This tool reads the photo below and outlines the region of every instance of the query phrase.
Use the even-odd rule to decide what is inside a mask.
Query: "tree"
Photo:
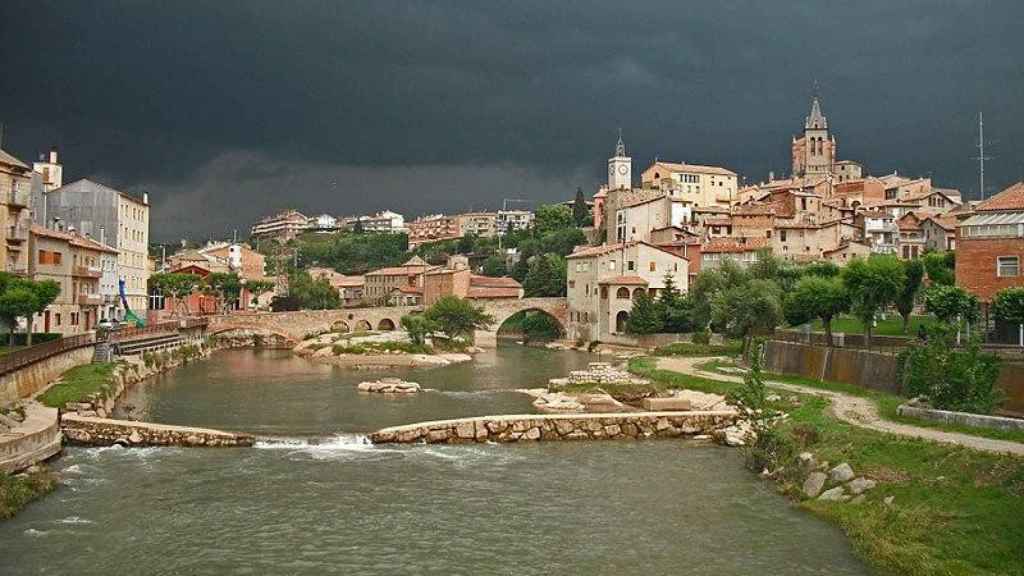
[[[711,305],[712,321],[723,327],[729,336],[743,338],[744,344],[743,348],[744,354],[749,348],[750,341],[756,330],[773,330],[783,319],[780,288],[771,280],[755,279],[743,284],[733,285],[716,294]]]
[[[925,291],[925,307],[927,311],[937,317],[940,321],[951,325],[959,321],[972,321],[977,319],[979,315],[979,303],[977,297],[956,286],[942,285],[936,285]]]
[[[525,341],[540,340],[549,340],[558,338],[563,332],[561,326],[557,320],[545,312],[525,311],[520,323],[523,333]]]
[[[693,328],[692,315],[692,299],[687,295],[681,294],[675,286],[674,277],[670,274],[666,274],[663,288],[659,295],[659,302],[664,318],[664,325],[663,330],[670,333],[680,333],[691,332]]]
[[[1016,324],[1018,327],[1018,339],[1020,347],[1024,347],[1024,287],[1012,287],[1003,289],[996,293],[993,299],[992,305],[994,316],[998,319],[1011,324]]]
[[[19,283],[9,285],[0,296],[0,317],[10,326],[9,337],[9,345],[14,347],[14,334],[18,319],[24,317],[31,317],[35,310],[35,295],[31,288]],[[30,334],[32,327],[30,318],[28,329]]]
[[[427,336],[438,329],[436,324],[421,314],[416,314],[412,315],[405,315],[400,320],[401,327],[407,332],[412,343],[419,345],[423,345]]]
[[[626,332],[633,334],[651,334],[660,332],[664,326],[664,314],[661,306],[645,290],[640,289],[633,298],[632,306],[626,326]]]
[[[337,291],[325,277],[314,280],[306,271],[297,271],[289,275],[289,295],[293,297],[301,308],[318,310],[333,309],[340,307],[340,297]]]
[[[508,272],[505,260],[505,258],[500,255],[496,254],[488,257],[484,262],[482,266],[482,271],[483,275],[493,277],[500,277],[507,276]]]
[[[929,279],[932,285],[938,284],[951,286],[955,284],[955,253],[951,251],[946,252],[931,252],[927,253],[922,256],[922,261]]]
[[[50,280],[36,281],[23,281],[22,285],[27,286],[33,295],[32,303],[34,308],[27,314],[26,345],[32,346],[32,318],[34,314],[42,314],[48,306],[54,302],[61,292],[60,286],[56,281]]]
[[[353,226],[352,230],[354,234],[358,234],[360,235],[364,233],[364,227],[361,218],[357,217]]]
[[[179,315],[183,308],[186,315],[190,314],[188,298],[198,285],[199,277],[193,274],[181,273],[157,273],[150,277],[148,283],[150,289],[155,290],[164,296],[170,296],[174,298],[174,308],[171,315]]]
[[[866,259],[854,258],[843,271],[841,277],[851,300],[851,309],[864,325],[867,345],[870,349],[871,338],[875,317],[878,312],[895,301],[902,290],[906,280],[903,266],[898,259],[890,255],[875,255]]]
[[[814,275],[808,275],[801,279],[796,285],[793,291],[785,299],[785,316],[788,322],[793,325],[802,324],[812,319],[817,318],[821,320],[826,334],[826,340],[829,346],[833,345],[831,322],[834,317],[850,309],[850,297],[842,281],[837,277],[825,277]]]
[[[750,279],[750,274],[733,260],[727,259],[720,262],[717,268],[702,270],[695,279],[689,291],[691,303],[691,320],[697,329],[706,329],[713,321],[712,302],[716,295],[727,288],[745,285]]]
[[[934,407],[945,410],[990,413],[1002,400],[1002,392],[996,385],[1000,370],[1000,361],[996,356],[981,352],[977,339],[970,339],[964,349],[954,346],[952,325],[936,324],[928,328],[929,339],[926,344],[917,346],[901,352],[899,356],[899,373],[901,389],[913,396],[925,396]]]
[[[245,285],[246,290],[252,295],[254,300],[257,301],[262,294],[272,291],[275,287],[275,283],[273,281],[265,280],[248,280]]]
[[[215,272],[210,274],[202,280],[201,285],[204,290],[217,296],[218,302],[222,312],[226,312],[233,303],[237,302],[241,295],[242,285],[241,280],[236,273]]]
[[[914,308],[918,294],[921,288],[925,271],[924,265],[918,258],[903,261],[905,276],[905,281],[902,288],[895,301],[895,306],[903,319],[902,333],[906,334],[908,330],[911,314]]]
[[[577,187],[573,207],[573,218],[577,227],[585,227],[589,225],[591,220],[589,207],[588,207],[581,187]]]
[[[840,268],[834,263],[830,261],[815,261],[807,264],[803,267],[802,271],[805,276],[810,275],[824,277],[837,277],[840,273]]]
[[[523,282],[524,292],[527,297],[560,297],[566,295],[567,267],[565,259],[556,254],[550,253],[535,257],[530,261],[528,271]]]
[[[562,229],[575,227],[572,210],[567,206],[560,204],[551,204],[549,205],[542,205],[537,208],[535,212],[533,228],[534,234],[539,237],[549,232]]]
[[[443,296],[423,313],[423,317],[434,324],[437,329],[452,339],[472,334],[474,330],[487,328],[495,320],[480,308],[475,307],[471,302],[454,296]]]

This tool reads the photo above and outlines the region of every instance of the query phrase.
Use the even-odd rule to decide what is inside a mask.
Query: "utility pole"
[[[985,185],[985,161],[994,158],[985,155],[985,143],[984,132],[983,113],[979,111],[978,120],[978,141],[977,146],[980,154],[975,158],[979,163],[979,186],[980,200],[985,200],[986,196]]]

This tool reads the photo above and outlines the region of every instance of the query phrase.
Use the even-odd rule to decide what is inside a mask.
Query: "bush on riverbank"
[[[53,491],[57,485],[56,479],[45,466],[37,466],[30,472],[14,475],[0,474],[0,520],[11,518],[27,505]]]
[[[737,341],[728,341],[727,343],[719,345],[705,343],[687,342],[678,342],[657,348],[653,353],[657,356],[685,356],[689,357],[712,356],[734,356],[739,355],[742,349],[742,343]]]
[[[62,375],[60,381],[51,387],[39,396],[39,401],[48,407],[63,408],[67,403],[84,401],[92,395],[98,393],[105,398],[113,388],[113,373],[115,364],[110,362],[83,365],[73,368]]]
[[[886,434],[847,424],[830,415],[826,398],[801,395],[799,406],[787,410],[789,417],[779,428],[779,434],[794,445],[788,451],[812,450],[819,461],[846,462],[864,476],[878,481],[878,487],[866,494],[863,503],[834,503],[811,499],[801,505],[842,527],[857,551],[884,574],[906,574],[914,576],[960,574],[983,575],[1024,574],[1020,559],[1024,556],[1024,458],[973,451],[967,448]],[[630,362],[630,369],[660,386],[688,388],[726,394],[741,385],[656,369],[650,359],[635,359]],[[778,478],[782,492],[798,499],[800,475],[792,462]]]
[[[332,350],[335,355],[348,354],[353,354],[360,355],[371,354],[392,353],[397,352],[409,354],[431,354],[433,351],[430,347],[424,344],[416,344],[409,342],[364,342],[355,344],[334,344]]]

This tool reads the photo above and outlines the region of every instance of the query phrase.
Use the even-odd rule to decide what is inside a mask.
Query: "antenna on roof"
[[[972,159],[979,161],[979,192],[981,200],[985,200],[985,161],[995,157],[985,155],[985,145],[984,132],[983,113],[979,111],[978,120],[978,141],[977,145],[979,152],[978,156]]]
[[[5,129],[5,124],[2,122],[0,122],[0,149],[2,149],[3,145],[3,140]]]

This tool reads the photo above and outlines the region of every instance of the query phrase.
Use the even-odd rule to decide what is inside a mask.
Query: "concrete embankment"
[[[7,473],[15,472],[47,459],[61,451],[61,432],[57,422],[58,410],[32,402],[25,406],[25,418],[18,426],[0,434],[0,472]]]
[[[248,447],[254,444],[255,438],[249,434],[229,432],[211,429],[168,425],[65,414],[61,419],[61,427],[65,437],[72,444],[95,446],[108,446],[116,444],[127,446],[176,446],[199,447]]]
[[[739,415],[731,411],[698,411],[692,412],[645,412],[589,414],[501,415],[425,422],[382,429],[368,436],[373,443],[449,443],[624,439],[670,438],[713,434],[735,423]]]

